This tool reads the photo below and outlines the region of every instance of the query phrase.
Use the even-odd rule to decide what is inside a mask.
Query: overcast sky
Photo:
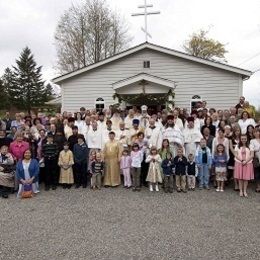
[[[210,29],[209,36],[216,39],[225,44],[228,51],[226,57],[229,64],[247,69],[253,71],[260,69],[260,0],[184,0],[148,0],[147,2],[154,5],[153,10],[161,10],[161,15],[148,16],[148,29],[152,37],[151,42],[157,44],[178,50],[182,50],[183,43],[192,33],[201,29]],[[57,23],[64,10],[68,9],[72,3],[78,3],[82,1],[78,0],[0,0],[0,76],[6,67],[15,64],[15,59],[18,58],[21,51],[25,46],[29,46],[34,54],[37,63],[43,66],[43,75],[44,79],[48,80],[58,75],[54,69],[56,62],[56,52],[54,44],[54,34]],[[137,5],[143,4],[144,0],[133,0],[129,1],[121,0],[107,0],[112,9],[119,11],[129,25],[129,32],[133,37],[132,46],[142,43],[144,40],[144,36],[140,29],[144,22],[144,17],[131,17],[131,13],[138,12]],[[248,80],[244,82],[244,94],[249,101],[257,106],[260,105],[260,70]]]

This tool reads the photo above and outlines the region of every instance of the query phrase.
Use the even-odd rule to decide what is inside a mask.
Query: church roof
[[[55,78],[52,81],[55,83],[60,83],[65,80],[83,73],[114,61],[135,53],[144,49],[148,49],[160,52],[166,54],[181,58],[195,62],[213,67],[224,70],[239,74],[241,75],[243,79],[248,79],[252,75],[251,71],[243,69],[223,63],[210,60],[201,58],[182,52],[147,42],[141,44],[121,52],[110,57],[82,68]]]

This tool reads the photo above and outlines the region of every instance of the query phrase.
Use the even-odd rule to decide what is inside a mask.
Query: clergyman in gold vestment
[[[104,186],[116,186],[120,185],[121,182],[120,177],[120,173],[119,162],[121,155],[121,146],[119,142],[115,140],[115,133],[110,131],[109,136],[109,140],[105,145],[103,153],[104,154],[105,166]]]

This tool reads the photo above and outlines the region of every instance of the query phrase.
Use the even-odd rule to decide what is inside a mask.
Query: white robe
[[[174,120],[174,124],[182,131],[184,127],[183,125],[183,121],[179,118],[175,119]]]
[[[82,134],[84,135],[85,139],[86,141],[87,139],[88,132],[91,127],[91,125],[87,125],[84,121],[84,123],[82,127]]]
[[[100,129],[101,130],[106,129],[107,125],[106,127],[106,121],[105,120],[103,121],[102,122],[98,120],[97,122],[99,130]]]
[[[176,143],[182,146],[183,146],[184,142],[184,138],[182,133],[178,127],[174,126],[172,129],[172,127],[168,127],[163,130],[163,139],[168,139],[169,143]]]
[[[91,126],[88,131],[87,138],[87,142],[88,148],[93,149],[102,149],[102,131],[98,128],[95,132]]]
[[[79,127],[78,128],[78,132],[79,134],[83,134],[84,136],[83,130],[84,132],[84,127],[86,124],[85,125],[85,121],[82,120],[79,120],[75,121],[75,126]]]
[[[198,129],[194,127],[195,128],[190,128],[186,127],[184,130],[183,135],[184,133],[184,140],[185,154],[187,158],[189,154],[193,154],[195,156],[196,151],[198,144],[203,137],[201,133]]]
[[[69,137],[73,134],[72,129],[72,128],[67,125],[65,125],[64,129],[64,133],[67,140],[68,140]]]
[[[123,130],[119,129],[116,132],[116,134],[115,139],[124,147],[128,147],[126,146],[130,145],[130,137],[129,130],[125,129]]]
[[[145,137],[147,138],[148,142],[148,146],[150,149],[153,145],[154,146],[159,150],[162,146],[162,132],[160,128],[158,127],[156,127],[152,129],[151,127],[147,127],[145,130]]]
[[[119,129],[119,125],[121,121],[122,123],[122,117],[121,119],[120,115],[118,115],[114,114],[110,120],[112,121],[112,129],[115,131]]]
[[[159,120],[155,122],[155,126],[160,128],[161,132],[163,130],[163,126],[160,120]]]
[[[130,118],[128,115],[124,120],[126,130],[127,129],[131,129],[133,124],[133,120],[136,118],[132,117],[134,118]]]

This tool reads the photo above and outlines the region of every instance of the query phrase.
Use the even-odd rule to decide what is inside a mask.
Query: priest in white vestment
[[[167,118],[167,123],[164,130],[163,131],[163,139],[168,139],[168,140],[170,144],[170,148],[171,152],[174,157],[177,156],[177,151],[179,147],[183,147],[184,143],[184,138],[182,133],[178,127],[174,125],[174,117],[173,115],[169,115]]]

